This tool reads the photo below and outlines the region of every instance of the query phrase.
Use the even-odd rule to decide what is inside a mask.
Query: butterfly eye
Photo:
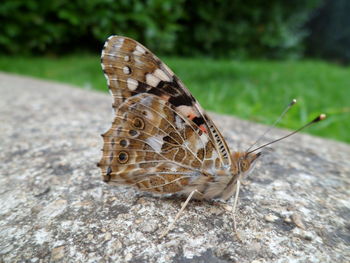
[[[136,119],[135,117],[132,123],[133,127],[137,129],[144,129],[145,123],[144,125],[144,121],[140,118],[136,117]]]
[[[128,160],[128,154],[125,152],[123,151],[119,153],[118,158],[119,162],[122,163],[122,164],[127,162]]]

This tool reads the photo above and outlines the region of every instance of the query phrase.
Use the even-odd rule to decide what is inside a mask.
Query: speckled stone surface
[[[102,143],[101,135],[109,127],[112,120],[111,99],[109,95],[44,81],[4,74],[0,75],[0,262],[187,262],[243,262],[255,263],[270,262],[350,262],[350,145],[300,134],[276,145],[258,164],[254,172],[246,179],[240,197],[237,219],[240,239],[233,233],[232,215],[229,211],[232,205],[232,200],[226,205],[207,202],[191,202],[173,230],[166,238],[159,240],[158,235],[171,222],[181,206],[182,200],[170,198],[156,198],[129,188],[108,186],[100,180],[100,172],[96,165],[100,158]],[[214,115],[215,122],[221,127],[223,133],[232,149],[246,148],[265,127],[230,117]],[[283,135],[286,131],[276,129],[268,135],[268,140]]]

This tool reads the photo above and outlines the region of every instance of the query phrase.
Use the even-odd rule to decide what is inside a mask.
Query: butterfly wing
[[[116,184],[125,184],[134,185],[143,190],[156,192],[169,193],[180,191],[184,185],[188,185],[190,177],[201,176],[199,170],[203,163],[205,156],[197,154],[198,150],[203,147],[204,143],[193,128],[182,121],[182,128],[176,127],[176,117],[180,117],[174,112],[169,103],[153,95],[147,94],[141,94],[126,99],[116,111],[116,116],[111,129],[103,135],[104,139],[103,157],[100,163],[103,173],[105,181]],[[177,123],[181,123],[178,119]]]
[[[133,184],[144,190],[152,191],[175,192],[181,188],[181,184],[188,183],[189,178],[197,175],[205,170],[230,166],[229,150],[222,136],[214,124],[191,94],[169,68],[147,49],[136,41],[125,37],[113,36],[106,41],[102,54],[101,62],[110,90],[114,98],[113,106],[117,114],[112,127],[104,136],[104,156],[100,163],[105,179],[117,183]],[[138,129],[135,123],[141,125],[142,129]],[[155,186],[164,185],[162,189]]]
[[[114,107],[120,105],[125,99],[140,93],[146,93],[153,94],[167,101],[174,106],[177,111],[187,118],[193,121],[195,125],[208,135],[219,155],[220,161],[223,165],[230,165],[229,149],[225,141],[213,122],[177,76],[164,63],[145,47],[136,41],[129,38],[118,36],[112,36],[106,41],[102,55],[102,66],[108,82],[108,85],[114,97]]]

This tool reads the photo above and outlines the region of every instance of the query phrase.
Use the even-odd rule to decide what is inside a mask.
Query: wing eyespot
[[[132,126],[137,129],[142,130],[144,129],[145,125],[144,121],[140,118],[138,117],[136,117],[133,119]]]
[[[118,159],[119,163],[123,164],[127,162],[129,158],[128,154],[126,153],[128,152],[123,151],[119,152],[118,157]]]
[[[134,137],[138,136],[139,133],[135,130],[129,130],[129,132],[128,132],[130,136]]]
[[[125,146],[126,148],[129,144],[128,140],[124,139],[120,140],[119,144],[120,146],[125,148]]]

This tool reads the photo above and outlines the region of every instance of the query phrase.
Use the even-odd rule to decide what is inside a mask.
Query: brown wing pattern
[[[206,156],[202,153],[203,145],[208,145],[208,143],[203,142],[200,134],[189,125],[180,122],[175,118],[179,118],[175,111],[171,109],[169,103],[153,95],[147,94],[142,94],[126,99],[122,105],[116,110],[116,116],[114,121],[110,130],[103,135],[104,140],[103,157],[99,164],[103,171],[105,181],[117,184],[128,184],[137,186],[142,190],[167,193],[181,191],[183,184],[189,185],[189,179],[201,175],[200,169],[205,165],[211,167],[215,166],[211,153]]]
[[[114,97],[114,107],[118,107],[123,100],[140,93],[144,93],[153,94],[167,101],[175,107],[176,111],[192,121],[197,129],[200,129],[207,134],[217,153],[218,151],[220,162],[228,167],[231,163],[229,149],[222,136],[215,125],[181,81],[169,68],[151,52],[141,44],[129,38],[118,36],[111,36],[106,42],[102,52],[101,63],[108,82],[108,85]]]
[[[109,88],[114,98],[115,119],[111,128],[103,135],[104,139],[103,156],[99,164],[103,172],[104,180],[111,183],[134,185],[142,190],[163,193],[172,193],[181,191],[185,185],[190,185],[199,175],[209,182],[217,169],[221,169],[230,165],[229,151],[225,142],[218,130],[193,97],[171,70],[148,50],[136,41],[125,37],[111,36],[106,43],[101,57],[103,70],[106,76]]]

